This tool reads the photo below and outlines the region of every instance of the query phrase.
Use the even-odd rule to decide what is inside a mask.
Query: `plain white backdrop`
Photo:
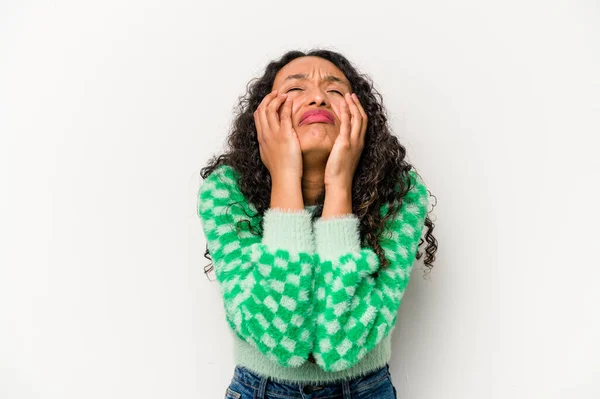
[[[250,79],[259,75],[268,62],[288,50],[321,47],[340,51],[373,79],[384,100],[392,127],[438,202],[433,217],[440,250],[430,278],[423,279],[423,265],[417,262],[393,333],[392,378],[401,399],[600,398],[600,353],[598,227],[600,103],[600,8],[597,1],[504,1],[286,2],[116,1],[3,1],[0,5],[0,226],[0,397],[8,399],[222,398],[234,370],[232,343],[217,285],[203,274],[205,242],[195,210],[200,169],[212,154],[221,153],[236,103]]]

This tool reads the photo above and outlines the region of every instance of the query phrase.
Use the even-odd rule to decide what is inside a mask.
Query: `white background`
[[[210,282],[203,273],[205,241],[195,211],[199,172],[211,155],[221,152],[238,96],[244,94],[246,83],[287,50],[323,47],[340,51],[373,78],[385,101],[393,128],[439,203],[433,214],[439,253],[429,280],[423,278],[423,264],[416,264],[393,336],[392,377],[401,399],[600,398],[600,353],[598,229],[600,102],[600,7],[597,1],[440,1],[300,2],[100,1],[3,1],[0,5],[0,156],[1,200],[0,319],[0,398],[28,399],[222,398],[234,370],[232,344],[216,282]]]

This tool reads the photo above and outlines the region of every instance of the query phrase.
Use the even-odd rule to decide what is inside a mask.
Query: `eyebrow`
[[[332,75],[326,75],[324,78],[325,81],[333,82],[342,84],[348,87],[349,89],[349,84],[345,81],[336,76]],[[286,81],[296,79],[303,80],[308,78],[305,74],[299,73],[297,74],[290,75],[283,80]]]

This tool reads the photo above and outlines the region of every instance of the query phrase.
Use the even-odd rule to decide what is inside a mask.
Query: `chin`
[[[308,134],[304,135],[298,134],[299,138],[300,147],[303,154],[313,153],[314,154],[320,153],[325,154],[329,154],[332,149],[332,144],[331,140],[327,139],[320,138],[315,135]]]
[[[319,137],[329,137],[333,136],[336,137],[339,133],[339,129],[335,126],[329,124],[319,123],[311,123],[311,124],[295,127],[298,136],[305,136],[307,135]]]

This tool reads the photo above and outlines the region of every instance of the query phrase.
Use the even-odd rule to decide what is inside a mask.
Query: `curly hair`
[[[280,58],[269,63],[262,77],[252,79],[247,85],[246,94],[240,97],[235,116],[227,141],[228,147],[227,152],[219,156],[213,156],[205,167],[201,169],[200,174],[203,180],[222,164],[230,165],[239,175],[238,184],[242,193],[256,208],[257,214],[250,217],[262,216],[270,206],[271,190],[271,175],[261,159],[254,117],[254,113],[265,96],[271,92],[274,79],[281,68],[296,58],[307,56],[316,56],[332,62],[348,79],[353,92],[357,94],[368,118],[363,150],[353,178],[352,199],[352,211],[359,219],[361,245],[371,247],[380,259],[380,267],[387,267],[389,263],[379,243],[386,222],[396,216],[402,203],[402,199],[410,189],[409,171],[414,168],[405,159],[406,151],[389,127],[381,94],[374,88],[371,78],[361,73],[340,53],[324,49],[315,49],[305,52],[294,50],[286,53]],[[427,228],[424,264],[431,270],[437,249],[437,241],[433,235],[434,224],[427,215],[424,223]],[[317,198],[317,205],[314,211],[313,220],[322,215],[325,193],[324,188]],[[253,228],[249,220],[245,220],[252,234],[261,235],[263,226],[261,217],[259,225]],[[387,214],[381,215],[381,207],[385,204],[389,206]],[[212,262],[207,245],[204,257]],[[212,268],[210,264],[205,266],[205,273],[211,272]],[[416,260],[424,255],[417,250]],[[421,237],[418,247],[425,243]]]

